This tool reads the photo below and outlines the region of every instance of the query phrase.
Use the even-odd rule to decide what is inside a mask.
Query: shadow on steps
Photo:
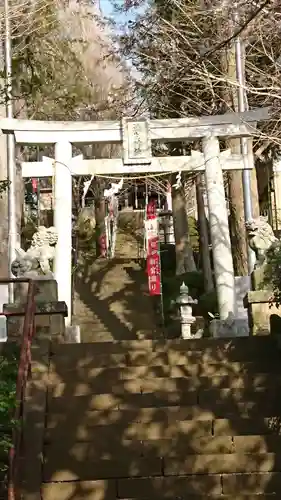
[[[53,345],[50,356],[46,396],[47,406],[44,435],[42,500],[113,500],[120,499],[153,500],[164,499],[209,500],[256,500],[281,498],[281,437],[280,426],[281,404],[279,396],[281,385],[281,368],[280,357],[272,338],[244,338],[231,341],[205,339],[189,341],[146,340],[72,345]]]
[[[151,298],[148,293],[147,280],[145,272],[135,260],[115,258],[111,260],[100,259],[83,268],[83,272],[77,275],[75,282],[74,323],[81,325],[82,341],[87,342],[121,340],[153,337],[156,338],[162,335],[156,326],[156,317]]]

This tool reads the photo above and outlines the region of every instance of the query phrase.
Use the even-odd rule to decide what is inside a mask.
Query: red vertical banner
[[[36,193],[38,185],[38,180],[36,178],[32,178],[31,183],[32,181],[32,189],[33,193]]]
[[[147,267],[148,281],[149,291],[150,295],[161,295],[161,266],[159,246],[159,236],[158,221],[156,211],[156,205],[154,201],[152,201],[147,205],[146,216],[146,224],[145,222],[146,229],[147,251]]]
[[[146,219],[148,220],[156,218],[157,214],[156,213],[156,202],[153,200],[152,200],[147,204],[146,211]]]

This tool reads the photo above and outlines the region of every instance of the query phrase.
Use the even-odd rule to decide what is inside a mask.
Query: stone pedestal
[[[36,339],[40,340],[44,338],[49,339],[51,335],[54,337],[63,338],[65,331],[65,327],[64,314],[56,313],[50,313],[50,303],[56,303],[58,299],[57,282],[54,280],[40,279],[35,281],[35,304],[40,307],[40,315],[36,315],[35,320],[35,325]],[[4,304],[3,308],[3,312],[14,312],[16,307],[24,306],[26,302],[28,283],[17,283],[15,286],[15,304]],[[11,316],[7,318],[7,332],[8,338],[16,339],[21,336],[24,320],[24,316]],[[46,314],[43,312],[46,305]]]
[[[42,278],[34,280],[36,285],[35,296],[35,302],[40,303],[54,301],[58,300],[58,295],[57,282],[53,279],[47,279]],[[15,291],[14,293],[15,303],[19,305],[21,304],[25,304],[27,295],[28,287],[28,283],[17,283],[13,286]]]
[[[210,334],[214,338],[228,338],[245,337],[249,336],[248,319],[236,318],[232,320],[225,320],[215,319],[210,322],[209,329]]]
[[[266,278],[266,266],[262,265],[256,269],[251,273],[251,280],[252,290],[257,291],[267,289],[265,290],[270,290],[270,283],[265,282]]]
[[[244,307],[248,309],[248,313],[250,334],[255,335],[267,335],[277,333],[281,331],[281,308],[277,308],[276,306],[271,304],[270,299],[272,295],[271,291],[266,290],[249,291],[244,299]]]

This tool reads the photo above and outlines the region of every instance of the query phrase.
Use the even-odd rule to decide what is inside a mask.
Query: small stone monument
[[[263,216],[246,222],[246,229],[249,242],[249,245],[255,253],[256,257],[256,261],[255,268],[251,275],[252,287],[253,290],[248,292],[244,299],[244,307],[248,309],[248,314],[250,333],[254,335],[267,335],[273,332],[272,325],[279,324],[280,329],[281,315],[281,310],[275,306],[272,300],[273,292],[271,288],[270,283],[266,278],[268,267],[268,253],[280,248],[280,241],[275,236],[271,227]]]
[[[180,288],[180,295],[177,301],[180,311],[181,333],[183,339],[188,339],[199,338],[203,335],[201,330],[193,334],[191,328],[196,321],[196,317],[193,316],[192,306],[198,304],[198,300],[192,298],[189,294],[189,290],[185,283],[183,282]]]
[[[227,338],[240,337],[244,337],[249,335],[248,325],[244,318],[237,318],[234,314],[230,314],[228,318],[224,320],[217,319],[213,317],[212,321],[210,321],[209,329],[210,333],[213,338]]]
[[[78,325],[70,325],[65,328],[65,332],[64,339],[65,343],[81,343],[81,337],[80,326]]]

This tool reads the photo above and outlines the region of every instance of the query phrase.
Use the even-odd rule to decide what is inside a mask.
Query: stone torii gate
[[[258,121],[269,119],[269,109],[259,109],[244,113],[230,113],[218,116],[208,116],[200,118],[190,118],[155,120],[125,118],[121,121],[87,122],[60,122],[8,119],[1,120],[1,128],[4,133],[14,133],[17,144],[55,144],[55,159],[44,157],[41,162],[22,162],[22,177],[39,177],[54,176],[54,224],[58,233],[55,262],[55,277],[58,284],[58,299],[66,302],[68,309],[67,323],[71,325],[72,217],[72,176],[102,174],[106,175],[152,173],[187,171],[205,171],[205,176],[208,199],[209,218],[220,318],[224,320],[235,314],[235,287],[228,219],[223,180],[223,170],[233,170],[251,168],[251,162],[246,161],[239,155],[231,155],[229,151],[220,152],[219,137],[242,137],[252,136]],[[72,144],[88,144],[91,143],[123,143],[123,158],[84,160],[82,155],[72,158]],[[203,154],[194,150],[190,156],[168,157],[153,157],[151,146],[153,140],[165,142],[194,140],[202,139]]]

